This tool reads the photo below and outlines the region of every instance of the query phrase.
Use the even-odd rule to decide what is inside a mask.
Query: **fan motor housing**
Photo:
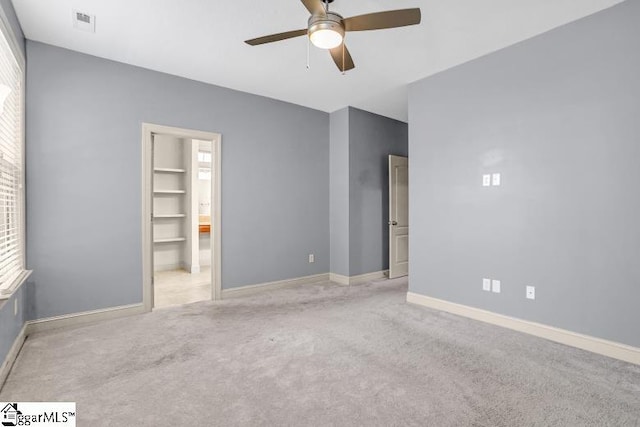
[[[345,33],[344,27],[342,23],[344,17],[334,12],[327,12],[326,15],[314,15],[309,18],[308,25],[308,34],[310,35],[319,30],[331,30],[336,32],[340,34],[344,37]]]

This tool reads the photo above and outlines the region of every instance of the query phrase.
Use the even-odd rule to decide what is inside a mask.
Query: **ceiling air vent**
[[[75,10],[74,10],[72,15],[73,21],[73,27],[79,30],[88,32],[95,33],[95,15],[91,15]]]

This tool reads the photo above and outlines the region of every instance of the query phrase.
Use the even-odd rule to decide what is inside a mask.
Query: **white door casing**
[[[389,158],[389,272],[389,278],[394,278],[408,275],[408,243],[409,235],[408,212],[408,158],[394,155],[390,155]]]
[[[147,175],[144,168],[148,168],[151,177],[148,181],[148,191],[146,191],[144,179],[143,180],[143,265],[144,264],[147,257],[149,258],[148,262],[151,266],[151,275],[147,277],[143,272],[143,303],[150,311],[153,307],[153,303],[155,296],[155,282],[153,268],[155,264],[153,243],[155,238],[154,235],[153,218],[154,198],[154,184],[153,173],[155,161],[155,134],[149,130],[148,135],[144,135],[144,128],[143,131],[143,177]],[[144,159],[146,146],[145,145],[147,138],[150,146],[150,152],[149,159]],[[151,223],[148,229],[149,234],[148,238],[149,242],[145,242],[145,226],[148,219]],[[144,212],[145,200],[151,212],[148,213]],[[149,251],[145,256],[145,247]],[[144,265],[143,266],[143,270],[148,266]],[[145,283],[149,280],[150,284]]]
[[[221,268],[222,264],[221,249],[222,244],[221,235],[221,146],[222,138],[221,134],[146,123],[142,123],[142,250],[143,272],[142,282],[143,292],[143,304],[146,311],[151,311],[153,307],[153,222],[152,218],[153,210],[153,180],[154,168],[152,144],[153,134],[171,135],[186,138],[212,141],[212,193],[211,197],[212,209],[212,229],[216,231],[211,237],[212,255],[211,266],[212,300],[218,300],[222,298],[222,277]]]

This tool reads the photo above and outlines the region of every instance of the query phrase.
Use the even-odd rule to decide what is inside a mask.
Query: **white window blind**
[[[4,33],[0,31],[0,299],[8,297],[25,273],[24,253],[23,212],[24,201],[23,174],[23,73]]]

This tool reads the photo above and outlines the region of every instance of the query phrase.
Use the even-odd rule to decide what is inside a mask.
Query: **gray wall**
[[[354,108],[349,106],[349,252],[349,272],[351,276],[380,271],[388,269],[389,264],[388,211],[388,154],[407,156],[408,146],[408,127],[406,123]]]
[[[332,273],[349,276],[349,107],[330,114],[330,248],[330,269]]]
[[[329,265],[329,115],[319,111],[163,74],[30,41],[27,45],[28,75],[27,117],[28,265],[34,270],[35,298],[35,316],[39,318],[140,302],[142,298],[141,236],[141,122],[147,122],[222,133],[222,286],[227,288],[328,272]],[[316,254],[316,263],[308,263],[308,253]]]
[[[23,285],[7,300],[0,301],[0,366],[3,363],[7,355],[30,313],[28,302],[28,285]],[[17,315],[14,315],[14,306],[16,298],[18,301],[18,310]]]
[[[26,318],[26,312],[29,306],[29,302],[27,296],[27,286],[23,285],[9,300],[0,301],[0,365],[2,364],[7,354],[23,325]],[[8,0],[0,0],[0,7],[8,22],[21,48],[24,49],[24,37],[13,8],[12,3]],[[19,310],[17,316],[14,315],[14,299],[18,299]]]
[[[331,153],[330,175],[331,201],[330,215],[331,251],[331,272],[347,276],[354,276],[388,269],[388,154],[407,156],[408,146],[408,131],[406,123],[398,121],[351,107],[331,113],[331,131],[330,135]]]
[[[640,347],[640,261],[640,166],[640,25],[640,1],[628,1],[610,9],[411,85],[410,90],[410,276],[410,291]],[[502,279],[502,294],[482,292],[482,277]],[[482,188],[481,175],[494,172],[502,173],[502,187]],[[536,301],[525,300],[525,285],[536,285]]]

